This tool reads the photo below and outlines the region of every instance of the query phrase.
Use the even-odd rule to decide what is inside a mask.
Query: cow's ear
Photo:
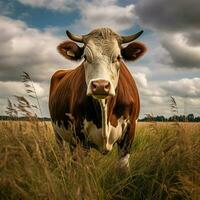
[[[65,41],[59,45],[58,46],[57,48],[60,54],[61,54],[66,58],[72,60],[77,60],[81,59],[81,56],[82,58],[84,48],[83,47],[79,47],[75,42],[69,41]]]
[[[128,61],[133,61],[137,59],[143,55],[146,51],[146,48],[144,44],[139,42],[133,42],[129,44],[127,44],[129,45],[123,48],[122,46],[121,53],[121,54],[123,58],[124,59]]]

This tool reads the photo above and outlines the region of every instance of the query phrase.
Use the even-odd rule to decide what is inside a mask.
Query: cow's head
[[[121,36],[117,34],[108,28],[101,28],[93,31],[86,35],[74,35],[68,31],[66,32],[68,36],[72,41],[66,41],[62,43],[58,46],[58,49],[61,54],[68,59],[73,60],[79,60],[84,57],[85,78],[87,86],[87,95],[91,95],[96,98],[100,99],[104,99],[108,96],[114,96],[116,87],[117,87],[121,63],[121,59],[131,61],[135,60],[141,56],[146,50],[145,46],[141,43],[137,42],[131,42],[141,35],[143,31],[141,31],[135,34],[127,36]],[[85,44],[83,47],[78,46],[74,41]],[[125,48],[121,45],[125,43],[129,43]]]

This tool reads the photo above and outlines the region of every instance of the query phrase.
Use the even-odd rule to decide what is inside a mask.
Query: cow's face
[[[93,31],[87,35],[83,36],[75,36],[68,32],[67,33],[70,38],[76,41],[85,43],[83,47],[80,47],[75,43],[71,41],[67,41],[59,45],[58,48],[59,52],[67,58],[72,60],[76,60],[84,58],[83,64],[85,69],[85,79],[87,86],[87,95],[90,95],[98,99],[104,99],[109,96],[115,96],[115,90],[117,86],[120,70],[121,62],[121,58],[128,60],[134,60],[140,57],[146,50],[145,46],[141,43],[132,42],[127,47],[122,47],[122,45],[124,38],[118,35],[111,30],[107,28],[101,28]],[[124,42],[129,42],[134,39],[138,37],[141,33],[141,32],[134,35]]]
[[[120,59],[121,55],[119,46],[118,41],[114,38],[110,40],[104,39],[100,40],[91,38],[86,45],[84,50],[84,54],[85,62],[84,60],[85,74],[85,78],[87,86],[87,95],[91,95],[95,97],[95,98],[99,98],[102,99],[107,97],[108,95],[113,96],[115,95],[115,89],[117,86],[119,74],[120,63]]]

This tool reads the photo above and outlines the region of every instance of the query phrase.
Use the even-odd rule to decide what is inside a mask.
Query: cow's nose
[[[109,94],[110,88],[110,83],[108,81],[104,80],[95,80],[97,81],[92,81],[91,84],[91,88],[93,95],[102,95],[107,96]]]

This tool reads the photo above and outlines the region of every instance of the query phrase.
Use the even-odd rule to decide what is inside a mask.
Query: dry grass
[[[65,199],[85,199],[91,200],[95,199],[110,200],[122,199],[141,200],[162,200],[169,199],[180,200],[184,199],[189,200],[200,200],[200,124],[190,123],[178,124],[180,123],[138,123],[137,132],[132,150],[131,159],[131,173],[123,177],[119,175],[115,169],[115,163],[117,159],[117,153],[116,149],[106,156],[100,155],[97,151],[93,150],[86,157],[80,148],[77,152],[78,160],[74,161],[71,156],[67,144],[61,150],[55,141],[53,131],[50,122],[45,122],[32,121],[28,122],[6,121],[0,122],[0,199],[4,200],[11,199],[16,200],[21,199],[25,200],[44,199],[60,200]]]

